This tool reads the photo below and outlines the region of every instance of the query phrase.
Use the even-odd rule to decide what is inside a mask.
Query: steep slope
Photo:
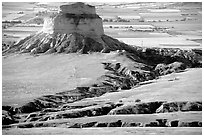
[[[202,127],[201,116],[202,107],[201,90],[201,84],[202,50],[185,50],[170,48],[148,48],[128,45],[104,34],[101,18],[95,13],[95,7],[81,3],[75,3],[70,5],[64,5],[60,7],[60,12],[51,17],[46,15],[43,29],[39,32],[20,41],[7,49],[3,51],[3,91],[2,122],[5,134],[8,127],[11,133],[13,128],[33,128],[52,127],[75,128],[120,127]],[[191,68],[196,68],[193,72]],[[51,54],[53,53],[62,53],[60,54]]]

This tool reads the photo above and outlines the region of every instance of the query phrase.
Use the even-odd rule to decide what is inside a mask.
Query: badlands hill
[[[201,134],[202,121],[201,75],[202,59],[202,52],[199,50],[185,50],[170,48],[148,48],[136,46],[130,46],[104,34],[101,18],[96,14],[95,7],[81,3],[75,3],[70,5],[62,5],[58,14],[51,17],[46,15],[43,29],[39,32],[23,39],[4,52],[3,63],[3,112],[2,114],[3,134],[49,134],[69,134],[102,134],[113,133],[129,134],[125,127],[146,127],[138,130],[139,134],[148,127],[165,127],[162,132],[173,134]],[[96,131],[96,127],[109,127],[104,132]],[[192,127],[191,128],[179,130],[179,128],[172,132],[172,127]],[[149,130],[146,134],[154,132],[159,133],[160,131],[155,131]],[[91,129],[88,132],[83,130],[87,128]],[[111,127],[120,127],[123,129],[111,128]],[[81,128],[80,132],[76,129],[72,128]],[[40,56],[32,56],[28,54],[38,55]],[[62,53],[56,54],[49,55],[52,53]],[[20,97],[16,96],[17,91]],[[29,131],[24,128],[30,128]],[[58,129],[63,132],[57,132]],[[56,127],[53,131],[52,127]]]
[[[55,53],[53,52],[62,53],[74,53],[78,52],[82,53],[97,52],[109,52],[115,50],[123,49],[124,44],[115,39],[112,38],[104,34],[102,23],[102,19],[97,15],[94,6],[87,5],[83,3],[77,3],[69,5],[64,5],[60,6],[60,10],[59,13],[53,16],[45,15],[44,24],[43,28],[41,31],[34,35],[29,36],[15,44],[15,45],[3,53],[17,52],[18,51],[21,53],[30,53],[34,54],[41,53]]]

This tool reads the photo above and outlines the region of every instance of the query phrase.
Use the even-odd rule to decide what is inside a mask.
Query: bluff
[[[79,2],[68,5],[64,5],[60,6],[59,12],[53,15],[46,15],[44,19],[44,25],[41,31],[33,35],[31,35],[21,40],[7,50],[3,51],[3,55],[8,53],[12,53],[16,52],[21,53],[42,54],[43,53],[47,54],[54,53],[80,53],[85,54],[93,52],[102,52],[106,53],[111,51],[122,50],[126,51],[128,56],[136,61],[146,63],[155,66],[160,63],[169,64],[175,62],[181,62],[190,67],[201,67],[202,61],[201,59],[202,53],[194,50],[169,49],[153,48],[149,48],[134,46],[134,47],[121,42],[111,37],[104,34],[102,20],[96,13],[95,7],[90,5]]]
[[[44,21],[43,29],[37,33],[33,35],[27,37],[21,40],[8,50],[4,52],[11,52],[30,53],[34,54],[43,53],[55,53],[53,52],[62,53],[74,53],[78,52],[82,53],[99,52],[108,52],[110,51],[124,49],[123,47],[124,43],[119,42],[119,41],[108,36],[104,34],[102,20],[96,13],[95,7],[90,5],[79,2],[73,4],[60,6],[60,9],[58,13],[53,15],[49,15],[45,16]]]

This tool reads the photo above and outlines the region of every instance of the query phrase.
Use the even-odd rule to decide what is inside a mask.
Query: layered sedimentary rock
[[[173,127],[183,126],[198,127],[203,126],[199,119],[202,109],[202,101],[181,101],[167,102],[163,101],[145,102],[141,102],[142,98],[135,98],[134,104],[126,104],[122,101],[123,97],[113,102],[109,102],[109,100],[102,102],[83,103],[83,105],[77,105],[77,101],[83,101],[82,99],[91,98],[98,97],[106,93],[121,92],[126,92],[127,90],[144,84],[151,83],[151,80],[158,78],[159,76],[171,73],[184,71],[188,67],[202,67],[202,52],[193,50],[167,49],[155,48],[133,47],[119,41],[104,34],[101,18],[97,15],[93,6],[88,5],[81,3],[76,3],[71,5],[64,5],[60,7],[60,11],[56,16],[46,17],[42,31],[34,35],[25,38],[5,52],[16,52],[37,54],[42,53],[74,53],[78,52],[82,53],[97,52],[108,52],[116,50],[120,50],[112,53],[117,57],[123,56],[122,61],[111,62],[107,60],[102,63],[106,72],[105,74],[98,78],[95,82],[83,87],[77,87],[73,90],[61,91],[55,94],[42,96],[34,99],[19,107],[3,106],[2,121],[4,128],[13,127],[23,128],[42,127],[62,126],[65,122],[60,123],[61,120],[84,117],[88,120],[82,123],[75,121],[74,123],[66,122],[66,127],[73,128],[96,127],[164,127],[168,126]],[[193,113],[187,111],[196,111],[200,115],[196,121],[184,121],[173,118],[169,118],[169,126],[166,118],[152,119],[146,123],[141,121],[126,121],[127,117],[115,119],[117,115],[140,114],[148,115],[158,113],[166,113],[167,116],[169,112],[174,113],[186,111],[186,113],[180,113],[181,117]],[[100,121],[89,121],[88,116],[90,117],[104,116],[108,117],[108,120]],[[58,119],[59,123],[58,123],[52,119]],[[157,115],[151,115],[152,118]],[[113,115],[115,117],[109,117]]]
[[[35,54],[48,52],[47,53],[59,52],[58,53],[64,52],[66,53],[79,52],[83,53],[96,52],[107,52],[112,50],[123,49],[119,47],[121,46],[114,47],[113,39],[104,35],[104,32],[102,23],[102,19],[96,14],[95,7],[80,2],[69,5],[64,5],[60,6],[60,10],[59,13],[52,15],[48,15],[44,18],[44,22],[43,29],[38,33],[21,40],[8,50],[4,53],[20,51],[22,53],[31,53]],[[121,45],[119,41],[117,41],[117,45]]]
[[[102,24],[102,20],[96,13],[95,8],[94,6],[86,5],[83,3],[74,3],[76,4],[68,5],[64,5],[60,6],[60,11],[58,15],[54,17],[47,17],[46,16],[45,21],[42,32],[43,31],[45,33],[55,33],[66,34],[77,33],[90,37],[99,37],[104,34],[104,32]]]
[[[104,34],[102,20],[96,13],[95,7],[79,2],[69,5],[64,5],[60,6],[60,10],[58,13],[50,15],[45,15],[44,21],[44,25],[42,30],[36,34],[27,37],[21,40],[13,46],[3,51],[3,55],[9,53],[17,52],[24,53],[38,54],[43,53],[49,54],[52,53],[79,53],[86,54],[92,52],[108,52],[118,50],[123,50],[127,51],[127,56],[136,59],[137,62],[142,62],[150,64],[154,66],[160,63],[168,64],[172,63],[176,61],[181,62],[188,66],[192,67],[196,67],[201,66],[201,57],[200,52],[190,50],[186,51],[178,49],[166,49],[154,48],[134,47],[130,46]]]

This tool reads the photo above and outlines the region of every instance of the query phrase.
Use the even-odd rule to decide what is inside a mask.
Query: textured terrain
[[[2,122],[3,134],[201,134],[202,124],[202,49],[159,48],[155,47],[150,48],[126,44],[105,34],[103,29],[102,20],[96,13],[94,6],[87,5],[81,2],[73,4],[60,6],[60,12],[51,16],[45,15],[45,22],[42,30],[21,40],[14,44],[3,49],[3,58],[2,89],[3,93]]]
[[[138,47],[134,54],[126,51],[122,51],[107,53],[90,54],[89,56],[90,60],[93,64],[100,61],[105,71],[101,71],[97,77],[98,78],[91,76],[92,80],[73,89],[48,95],[43,95],[39,97],[27,99],[27,103],[20,104],[17,106],[9,105],[3,105],[3,132],[15,127],[22,128],[49,127],[77,128],[98,127],[201,127],[202,110],[201,85],[201,68],[189,69],[189,67],[201,67],[201,55],[192,51],[186,51],[180,50],[181,53],[186,55],[173,58],[176,52],[172,49],[167,50],[172,51],[162,57],[159,49],[143,49]],[[50,54],[38,57],[32,57],[33,61],[36,58],[51,58]],[[160,58],[153,62],[148,55],[151,55],[155,58]],[[100,56],[97,61],[93,61],[94,56]],[[95,70],[91,72],[95,75],[98,70]],[[8,56],[5,60],[13,57],[12,56]]]

